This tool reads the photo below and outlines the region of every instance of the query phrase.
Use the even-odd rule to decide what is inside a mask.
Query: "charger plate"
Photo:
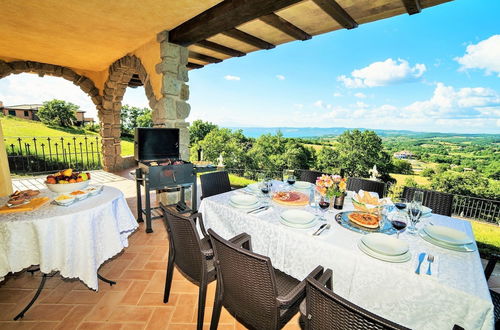
[[[364,227],[356,224],[350,221],[348,217],[349,213],[357,212],[355,211],[344,211],[336,214],[335,219],[341,226],[352,231],[364,234],[373,233],[382,233],[392,235],[396,233],[396,230],[392,226],[389,220],[384,219],[382,228],[378,227],[373,229]]]

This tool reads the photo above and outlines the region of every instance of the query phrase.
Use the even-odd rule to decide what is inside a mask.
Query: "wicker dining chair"
[[[317,184],[316,183],[317,178],[324,174],[323,172],[310,170],[300,170],[299,176],[299,180],[309,182],[313,184]]]
[[[494,307],[494,313],[495,329],[500,329],[500,293],[497,292],[489,289],[492,300]],[[500,259],[499,256],[494,254],[489,259],[484,271],[486,280],[488,281],[499,259]]]
[[[386,188],[386,184],[382,182],[370,180],[359,178],[349,177],[347,183],[347,190],[350,191],[358,192],[361,190],[378,193],[379,197],[381,198],[385,196]]]
[[[216,272],[213,261],[213,251],[208,237],[204,228],[201,214],[197,213],[190,216],[184,216],[176,212],[175,206],[162,206],[169,242],[169,251],[164,296],[164,303],[168,303],[173,275],[174,266],[190,281],[200,287],[199,289],[197,328],[202,330],[207,288],[208,283],[212,282],[216,276]],[[201,239],[195,226],[198,219],[200,227],[205,236]]]
[[[327,269],[318,279],[311,277],[306,278],[306,296],[305,303],[302,303],[301,308],[302,318],[305,322],[305,329],[323,330],[370,329],[408,329],[404,327],[370,312],[348,301],[336,294],[332,290],[332,269]]]
[[[430,190],[411,187],[404,187],[402,197],[406,198],[409,201],[411,201],[416,191],[420,191],[424,193],[424,199],[422,204],[427,207],[431,208],[433,213],[447,216],[451,216],[452,212],[453,199],[453,195],[451,194]]]
[[[240,234],[239,238],[228,242],[209,228],[209,234],[214,250],[217,273],[217,286],[210,330],[217,329],[222,306],[226,308],[239,322],[249,329],[281,329],[298,312],[300,304],[305,296],[305,280],[300,281],[272,267],[271,260],[267,257],[252,252],[250,235],[244,233]],[[317,279],[322,273],[322,267],[318,266],[309,276]]]
[[[227,171],[218,171],[215,172],[204,174],[200,176],[202,194],[201,195],[201,199],[226,192],[231,191],[231,187],[229,177]]]

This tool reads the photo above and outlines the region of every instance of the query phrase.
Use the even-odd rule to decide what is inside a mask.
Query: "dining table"
[[[31,212],[23,212],[0,214],[0,283],[10,273],[14,273],[37,266],[44,275],[39,289],[35,295],[35,300],[42,288],[47,275],[58,271],[63,278],[79,279],[90,289],[98,291],[98,279],[103,280],[111,284],[115,282],[106,279],[98,274],[98,270],[103,263],[116,255],[128,246],[128,236],[137,229],[138,225],[121,191],[113,187],[103,186],[99,193],[66,206],[55,204],[54,199],[58,194],[46,189],[40,191],[39,197],[48,197],[50,202]],[[0,205],[6,204],[8,197],[0,198]],[[20,318],[27,309],[15,317]]]
[[[235,190],[203,199],[199,209],[203,216],[204,225],[227,239],[244,232],[251,236],[253,252],[270,257],[274,267],[300,280],[304,279],[317,265],[333,269],[333,291],[347,300],[380,316],[412,329],[452,329],[456,324],[465,329],[494,329],[493,306],[471,225],[468,221],[432,213],[417,224],[419,230],[424,226],[443,226],[459,230],[472,239],[472,249],[466,252],[452,250],[430,243],[418,234],[410,234],[407,230],[402,232],[398,238],[408,244],[410,257],[406,262],[389,262],[373,257],[360,250],[359,241],[370,231],[351,230],[338,221],[341,212],[354,211],[350,192],[341,210],[330,208],[325,214],[325,220],[319,220],[310,228],[291,228],[280,221],[283,212],[292,209],[304,210],[314,214],[318,212],[311,197],[311,203],[305,206],[286,206],[268,199],[269,207],[250,214],[248,209],[235,207],[231,202],[231,197],[241,194],[252,194],[259,196],[259,192],[246,189]],[[435,256],[431,275],[415,273],[420,253]],[[272,181],[273,192],[297,189],[279,181]],[[318,236],[312,234],[325,222],[330,228]],[[309,189],[299,190],[307,196],[312,196],[313,184]],[[426,259],[422,267],[426,271],[429,264]]]

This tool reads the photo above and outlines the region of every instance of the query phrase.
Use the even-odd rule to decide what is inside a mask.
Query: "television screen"
[[[173,128],[136,128],[135,132],[134,149],[134,155],[136,160],[139,161],[160,160],[172,158],[179,158],[179,129]]]

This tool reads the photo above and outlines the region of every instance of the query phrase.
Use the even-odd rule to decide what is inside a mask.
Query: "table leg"
[[[142,175],[142,171],[140,169],[136,169],[136,193],[137,199],[136,197],[137,203],[137,215],[138,213],[137,220],[139,222],[143,222],[142,205],[141,186],[141,182],[143,179]]]
[[[107,279],[99,274],[97,272],[97,275],[98,279],[102,280],[102,281],[107,283],[111,285],[109,286],[111,286],[117,283],[117,282]]]
[[[34,296],[30,302],[28,304],[18,315],[14,317],[14,320],[17,320],[23,317],[24,315],[34,303],[36,301],[40,294],[45,284],[47,276],[47,274],[43,274],[43,276],[39,286]]]
[[[150,195],[149,180],[145,179],[145,199],[146,225],[146,233],[151,233],[153,232],[152,228],[151,219],[151,214]]]

